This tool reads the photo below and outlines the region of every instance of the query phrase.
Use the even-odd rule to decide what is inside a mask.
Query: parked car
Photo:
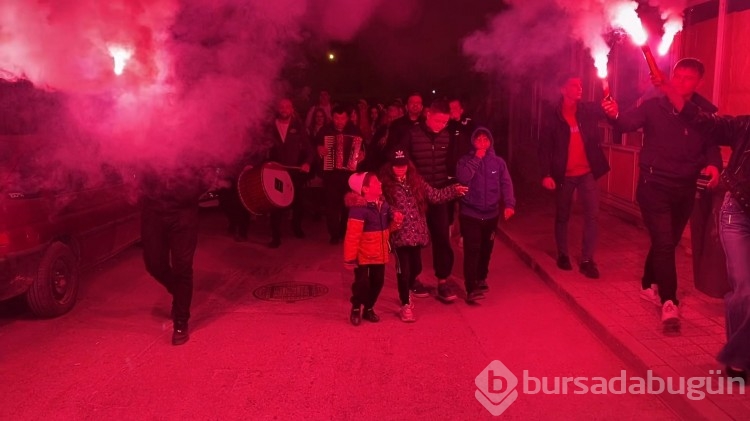
[[[62,315],[73,308],[79,288],[81,271],[105,260],[138,241],[140,234],[139,210],[128,196],[126,185],[127,173],[112,165],[87,163],[86,171],[78,171],[75,165],[52,165],[54,161],[41,159],[62,148],[53,130],[47,130],[45,120],[54,119],[61,107],[58,95],[35,89],[26,81],[10,82],[0,80],[0,301],[23,294],[32,312],[39,317],[52,317]],[[69,156],[76,156],[75,146],[64,145]]]

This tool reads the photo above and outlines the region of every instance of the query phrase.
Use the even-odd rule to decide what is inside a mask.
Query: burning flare
[[[118,76],[122,74],[126,65],[128,61],[131,57],[133,53],[132,49],[131,49],[117,45],[108,45],[108,50],[113,59],[114,65],[114,73]]]
[[[675,36],[678,32],[682,30],[683,23],[681,17],[677,16],[670,16],[667,20],[664,25],[664,34],[661,42],[658,48],[659,55],[664,55],[668,53]]]
[[[646,44],[648,36],[636,11],[637,3],[619,4],[613,11],[613,17],[612,21],[614,26],[624,29],[630,36],[635,44],[639,46],[642,46]]]

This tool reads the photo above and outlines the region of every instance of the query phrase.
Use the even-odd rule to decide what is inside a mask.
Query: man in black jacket
[[[599,271],[593,259],[598,235],[597,219],[599,208],[599,187],[596,180],[608,172],[610,168],[605,156],[600,148],[601,138],[598,122],[606,117],[600,104],[582,101],[582,83],[580,78],[575,76],[565,76],[560,81],[560,90],[562,97],[556,106],[547,111],[540,136],[539,158],[542,177],[542,185],[547,189],[556,191],[555,239],[558,253],[557,266],[564,270],[572,270],[568,249],[568,225],[575,191],[577,190],[584,209],[584,228],[580,266],[580,272],[591,279],[599,278]]]
[[[446,129],[450,113],[447,101],[443,100],[435,100],[426,111],[426,119],[402,133],[399,144],[406,151],[422,177],[434,188],[445,188],[449,183],[448,155],[450,142],[450,134]],[[432,244],[433,266],[438,283],[438,298],[445,302],[451,302],[457,298],[453,287],[446,281],[452,272],[454,257],[449,238],[449,203],[429,205],[427,212],[427,220]],[[413,295],[417,297],[424,297],[428,295],[427,290],[418,280],[412,288]]]
[[[189,159],[182,159],[183,164],[180,168],[165,169],[147,168],[140,172],[140,203],[142,210],[141,239],[145,266],[148,273],[164,286],[173,297],[171,314],[174,322],[173,328],[172,345],[181,345],[189,340],[188,326],[193,290],[193,258],[197,246],[198,226],[199,198],[211,185],[211,169],[207,166],[188,165]]]
[[[295,193],[292,204],[292,226],[295,237],[300,238],[305,237],[301,226],[303,209],[302,208],[302,191],[305,174],[309,173],[312,162],[314,158],[314,153],[302,123],[298,119],[293,118],[294,112],[293,105],[290,99],[284,98],[279,101],[276,117],[272,126],[268,130],[272,143],[269,153],[270,160],[285,166],[299,167],[300,169],[290,171]],[[284,209],[278,209],[271,212],[270,217],[272,240],[268,247],[277,248],[281,245],[281,223],[284,213]]]
[[[646,101],[633,110],[620,114],[616,102],[607,100],[603,104],[608,116],[616,120],[616,124],[623,132],[643,128],[644,138],[639,162],[640,174],[636,195],[643,219],[651,238],[651,247],[645,263],[642,285],[641,297],[662,307],[662,321],[668,329],[679,329],[679,319],[675,251],[692,211],[698,177],[703,170],[710,178],[709,188],[718,184],[719,172],[722,162],[719,149],[715,142],[679,117],[679,113],[665,96],[660,96]],[[673,68],[671,83],[683,98],[710,112],[716,112],[716,107],[695,92],[704,74],[704,66],[698,59],[686,58],[677,62]]]

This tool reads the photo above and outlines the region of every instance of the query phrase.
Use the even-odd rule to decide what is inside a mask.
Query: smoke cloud
[[[34,159],[38,167],[74,168],[88,180],[101,179],[102,167],[144,165],[167,169],[188,166],[229,165],[249,149],[259,151],[268,146],[259,128],[269,119],[269,111],[283,92],[284,83],[278,80],[292,46],[303,41],[300,28],[311,21],[320,22],[315,38],[348,41],[371,19],[381,0],[319,2],[311,0],[108,0],[36,0],[32,1],[0,0],[0,75],[5,79],[26,79],[47,92],[42,100],[24,105],[35,109],[41,103],[60,108],[56,121],[47,120],[37,129],[55,134],[55,144],[37,151],[44,155]],[[112,48],[130,52],[121,75],[115,74]]]

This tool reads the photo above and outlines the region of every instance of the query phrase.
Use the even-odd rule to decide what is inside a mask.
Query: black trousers
[[[659,293],[662,303],[671,299],[675,305],[679,304],[676,297],[677,283],[675,252],[693,209],[695,198],[695,185],[679,187],[667,186],[652,182],[646,181],[642,178],[639,182],[636,195],[644,222],[649,232],[651,244],[644,268],[644,274],[642,280],[642,288],[648,288],[652,284],[658,285]]]
[[[339,239],[343,238],[346,228],[348,211],[344,203],[344,197],[349,190],[348,182],[351,172],[342,170],[333,170],[331,171],[324,171],[322,176],[325,201],[325,214],[328,231],[331,238]]]
[[[463,270],[466,290],[468,294],[475,289],[477,280],[486,280],[488,275],[488,269],[491,256],[494,245],[495,231],[497,227],[498,217],[482,220],[463,215],[459,215],[460,227],[464,243],[464,261]]]
[[[446,279],[451,275],[454,261],[454,255],[451,246],[449,232],[450,227],[449,212],[449,204],[447,203],[429,205],[426,217],[432,245],[433,267],[436,276],[439,280]]]
[[[294,230],[301,230],[301,226],[303,214],[303,207],[304,203],[302,190],[304,186],[304,179],[298,175],[293,175],[292,180],[295,194],[291,205],[292,217],[292,226]],[[282,221],[287,209],[280,209],[270,212],[270,221],[272,237],[274,241],[279,241],[281,237],[281,229]]]
[[[371,265],[360,265],[354,271],[355,279],[352,288],[352,293],[351,302],[353,307],[358,308],[363,305],[365,309],[372,309],[375,304],[384,284],[385,268],[385,264],[375,264]]]
[[[173,305],[174,321],[186,323],[190,317],[190,309],[193,291],[193,259],[197,245],[198,229],[198,207],[167,212],[144,209],[142,215],[141,237],[144,261],[147,272],[166,288],[173,297]]]
[[[395,248],[395,252],[397,257],[397,283],[399,296],[402,306],[410,303],[409,292],[422,270],[422,262],[421,258],[422,246],[404,246]]]
[[[225,215],[229,223],[229,231],[233,234],[237,233],[244,237],[247,236],[250,220],[250,215],[240,200],[236,182],[235,180],[230,188],[220,189],[218,193],[219,206]]]

